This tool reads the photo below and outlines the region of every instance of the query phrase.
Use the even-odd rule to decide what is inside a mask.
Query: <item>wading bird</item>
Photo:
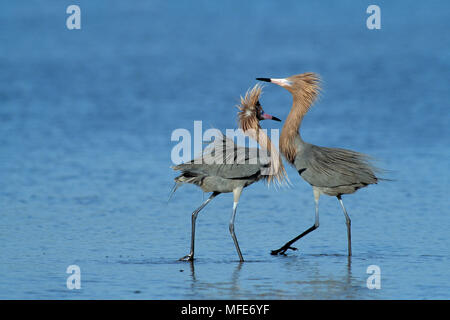
[[[187,163],[174,166],[173,169],[182,172],[175,179],[176,184],[174,190],[181,184],[190,183],[198,186],[205,192],[212,192],[209,198],[198,208],[192,214],[191,252],[179,260],[194,260],[195,223],[198,213],[215,197],[220,194],[233,192],[234,198],[233,209],[229,226],[229,230],[235,245],[240,261],[244,261],[234,230],[234,224],[237,206],[243,189],[253,183],[263,179],[270,183],[274,181],[281,183],[285,177],[285,172],[280,155],[271,143],[269,138],[260,127],[259,121],[267,119],[281,121],[281,120],[264,112],[259,102],[261,91],[261,86],[256,86],[247,92],[245,96],[241,98],[238,115],[240,129],[247,135],[254,139],[266,152],[260,149],[237,146],[234,141],[223,135],[208,146],[200,159],[194,159]]]
[[[293,95],[293,105],[283,127],[279,143],[280,151],[290,164],[294,166],[302,178],[312,185],[315,202],[315,221],[314,225],[278,249],[271,252],[273,255],[284,254],[288,249],[297,250],[290,246],[304,236],[319,227],[319,219],[318,202],[321,194],[337,197],[343,210],[346,220],[348,244],[348,255],[352,256],[351,241],[351,221],[341,198],[343,194],[350,194],[371,184],[376,184],[380,179],[374,174],[378,169],[369,163],[369,159],[367,155],[346,149],[321,147],[304,142],[299,132],[300,126],[303,118],[320,92],[319,76],[313,73],[305,73],[281,79],[269,78],[257,78],[257,80],[274,83],[288,90]]]

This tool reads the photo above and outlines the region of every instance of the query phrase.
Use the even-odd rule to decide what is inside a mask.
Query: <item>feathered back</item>
[[[250,129],[256,130],[261,128],[259,122],[258,116],[261,114],[262,108],[259,102],[259,99],[262,92],[262,85],[257,84],[252,88],[247,91],[244,97],[240,97],[241,103],[236,107],[239,109],[238,116],[238,120],[239,126],[244,132]]]

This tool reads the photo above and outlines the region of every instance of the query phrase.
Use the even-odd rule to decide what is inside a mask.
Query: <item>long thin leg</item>
[[[234,224],[237,206],[242,192],[243,187],[240,187],[233,190],[234,197],[233,210],[231,218],[229,225],[229,230],[235,245],[238,254],[241,262],[245,261],[244,260],[241,251],[239,247],[238,241],[235,234],[234,229]]]
[[[345,216],[347,229],[348,247],[348,256],[351,256],[352,254],[351,241],[351,220],[344,206],[341,196],[337,196],[343,210]]]
[[[317,188],[313,188],[314,197],[315,201],[315,221],[314,225],[296,237],[289,241],[284,245],[280,248],[276,250],[272,250],[271,253],[272,255],[285,254],[286,251],[290,249],[295,251],[298,248],[291,247],[292,244],[312,231],[313,231],[319,227],[319,209],[318,205],[320,196],[320,192]]]
[[[204,202],[203,202],[201,206],[195,210],[192,214],[191,220],[192,224],[191,239],[191,249],[189,254],[179,259],[180,260],[190,261],[194,260],[194,253],[195,233],[195,225],[198,214],[213,198],[219,194],[221,193],[217,192],[213,192],[209,198]]]

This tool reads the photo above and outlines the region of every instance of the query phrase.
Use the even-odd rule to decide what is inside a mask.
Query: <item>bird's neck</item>
[[[299,150],[297,150],[296,139],[297,136],[299,140],[302,144],[303,141],[300,134],[300,127],[303,119],[305,115],[314,101],[315,97],[312,98],[304,95],[301,92],[293,95],[293,104],[290,112],[286,120],[281,132],[280,139],[280,149],[281,153],[285,156],[288,162],[293,163],[296,155]]]
[[[268,168],[268,172],[262,173],[267,176],[267,180],[269,183],[274,181],[275,178],[278,183],[280,183],[284,180],[286,176],[286,172],[284,167],[282,161],[281,157],[276,147],[272,143],[270,139],[261,127],[258,125],[257,127],[244,131],[245,134],[255,140],[261,147],[269,155],[271,162],[270,168]]]

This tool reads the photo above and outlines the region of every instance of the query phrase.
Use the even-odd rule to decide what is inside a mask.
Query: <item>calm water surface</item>
[[[365,25],[367,3],[325,1],[318,3],[289,2],[231,1],[224,3],[159,1],[139,2],[133,5],[125,1],[78,1],[82,11],[82,30],[70,31],[65,28],[66,8],[70,3],[55,1],[29,1],[25,6],[11,1],[0,5],[0,269],[0,298],[18,299],[446,299],[450,298],[449,135],[450,22],[448,1],[428,2],[380,1],[383,29],[370,32]],[[352,219],[353,258],[347,259],[345,220],[336,198],[322,197],[320,204],[321,227],[297,244],[299,250],[280,257],[268,254],[314,223],[314,202],[310,186],[300,179],[293,168],[287,168],[293,186],[277,189],[256,183],[244,191],[237,214],[236,231],[246,262],[240,264],[227,228],[233,202],[230,193],[219,196],[199,214],[195,264],[176,261],[189,251],[191,213],[207,196],[191,185],[180,188],[170,202],[166,202],[176,174],[170,169],[171,133],[175,128],[193,129],[193,120],[203,120],[204,128],[235,128],[238,97],[256,83],[255,77],[282,77],[307,71],[319,72],[324,80],[324,94],[303,121],[303,139],[317,145],[350,148],[374,155],[393,181],[369,187],[343,199]],[[289,93],[268,84],[261,100],[266,112],[285,120],[292,102]],[[66,289],[66,268],[73,263],[81,267],[82,290]],[[377,264],[381,270],[381,290],[368,290],[366,267]],[[268,129],[280,128],[280,123],[262,123]]]

